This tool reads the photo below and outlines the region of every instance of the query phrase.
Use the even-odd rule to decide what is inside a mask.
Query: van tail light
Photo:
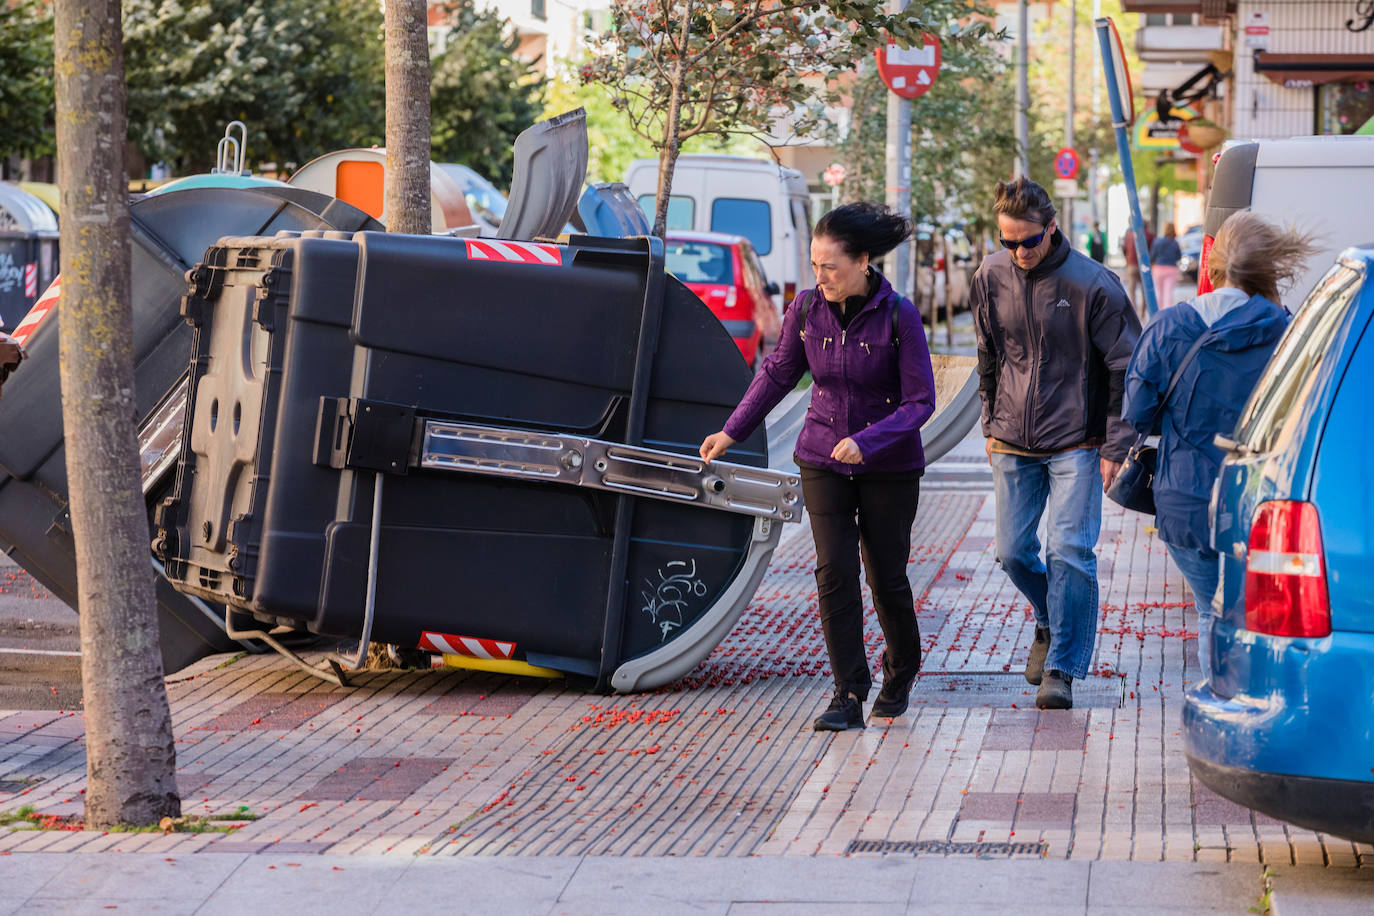
[[[1209,235],[1204,235],[1200,251],[1197,278],[1197,291],[1199,295],[1213,291],[1213,287],[1208,274],[1208,266],[1210,258],[1210,253],[1214,243],[1214,238]]]
[[[735,307],[738,298],[737,287],[732,285],[728,289],[724,305],[727,309]]]
[[[1287,637],[1321,637],[1331,634],[1330,604],[1326,583],[1323,545],[1317,511],[1313,503],[1294,501],[1270,501],[1259,504],[1250,532],[1245,584],[1245,628],[1254,632]]]
[[[785,282],[783,291],[784,302],[789,303],[795,298],[797,291],[795,282]]]

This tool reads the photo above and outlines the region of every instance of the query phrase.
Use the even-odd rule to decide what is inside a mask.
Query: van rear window
[[[666,230],[693,230],[695,204],[693,198],[687,196],[671,195],[669,201],[666,222]],[[638,197],[639,206],[645,214],[651,225],[654,221],[656,194],[645,194]]]
[[[1273,450],[1295,406],[1305,402],[1309,389],[1323,378],[1322,366],[1340,351],[1339,344],[1364,278],[1364,272],[1339,264],[1330,270],[1304,302],[1268,364],[1243,412],[1238,425],[1238,439],[1256,454]]]
[[[748,239],[759,256],[767,256],[772,250],[771,206],[764,200],[729,198],[718,198],[712,202],[710,231],[741,235]]]

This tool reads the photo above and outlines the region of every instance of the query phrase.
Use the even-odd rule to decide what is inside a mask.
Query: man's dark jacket
[[[971,298],[976,331],[983,434],[1022,449],[1048,453],[1100,441],[1102,458],[1120,462],[1134,438],[1132,427],[1120,420],[1125,372],[1142,327],[1117,275],[1071,247],[1057,230],[1048,256],[1030,272],[1016,266],[1009,251],[1000,251],[986,258],[973,279]]]

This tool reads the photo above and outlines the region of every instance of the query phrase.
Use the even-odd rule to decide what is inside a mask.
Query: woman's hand
[[[831,453],[832,459],[847,464],[857,464],[863,462],[863,454],[852,438],[847,437],[839,441]]]
[[[736,441],[723,431],[719,431],[706,437],[701,446],[699,452],[702,459],[707,463],[724,454],[729,447]]]

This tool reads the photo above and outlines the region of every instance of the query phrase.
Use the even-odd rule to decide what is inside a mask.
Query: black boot
[[[816,731],[842,731],[847,729],[864,727],[862,705],[860,700],[844,691],[837,691],[826,711],[814,720],[813,726]]]
[[[1049,628],[1036,626],[1034,639],[1025,668],[1025,678],[1032,686],[1041,684],[1044,673],[1044,666],[1051,640]]]
[[[1071,682],[1072,677],[1060,671],[1052,669],[1045,672],[1043,681],[1037,694],[1036,705],[1038,709],[1070,709],[1073,705]]]
[[[893,718],[903,715],[908,708],[911,685],[891,686],[885,681],[871,709],[871,716],[889,718]]]

